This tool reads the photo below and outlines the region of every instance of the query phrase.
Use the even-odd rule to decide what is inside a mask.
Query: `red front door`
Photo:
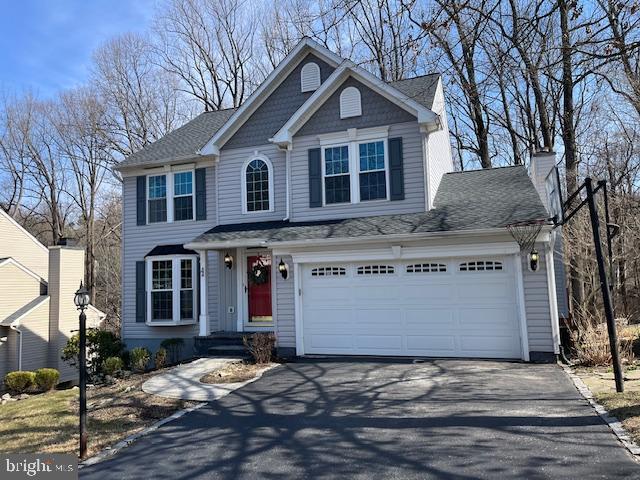
[[[247,273],[248,315],[249,322],[272,322],[271,274],[271,255],[249,255],[247,258]]]

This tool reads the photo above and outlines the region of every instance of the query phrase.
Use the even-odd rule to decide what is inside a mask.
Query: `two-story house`
[[[118,167],[123,177],[123,337],[130,348],[143,345],[155,351],[162,339],[204,337],[216,332],[275,331],[279,353],[286,355],[324,354],[511,358],[527,360],[553,359],[559,347],[557,300],[549,224],[544,226],[539,237],[540,263],[535,271],[505,227],[510,222],[549,218],[539,193],[522,166],[454,174],[442,83],[438,74],[388,83],[306,38],[290,53],[240,108],[205,113],[125,160]],[[535,156],[539,173],[554,169],[553,155]]]

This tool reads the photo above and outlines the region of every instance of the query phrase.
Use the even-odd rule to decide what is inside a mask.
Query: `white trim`
[[[553,257],[553,248],[551,244],[547,244],[544,252],[547,275],[548,290],[550,314],[551,318],[552,334],[554,345],[554,354],[560,354],[560,336],[559,317],[557,301],[557,295],[555,277],[555,269]]]
[[[39,275],[22,264],[13,257],[9,257],[0,261],[0,267],[10,264],[14,265],[28,275],[32,277],[41,283],[48,284],[47,280],[44,279]]]
[[[243,162],[240,174],[241,192],[242,197],[241,201],[242,207],[242,214],[257,215],[274,212],[275,208],[274,203],[274,171],[273,164],[267,156],[255,150],[251,156],[250,156]],[[246,170],[246,169],[253,160],[261,160],[267,165],[268,173],[268,181],[269,209],[264,210],[248,211],[247,206]]]
[[[304,347],[302,304],[302,291],[301,289],[300,264],[293,260],[294,286],[294,313],[295,335],[296,340],[295,345],[297,356],[302,356],[305,354]]]
[[[520,250],[516,242],[497,242],[492,244],[473,244],[450,246],[435,246],[403,247],[399,250],[392,245],[385,248],[366,250],[361,249],[336,252],[327,251],[309,252],[296,252],[274,249],[276,255],[290,255],[295,263],[351,262],[377,260],[403,260],[437,258],[446,258],[480,256],[511,255]]]
[[[429,133],[425,131],[421,131],[421,136],[423,152],[423,158],[424,178],[423,182],[424,186],[425,204],[425,208],[428,212],[431,208],[431,196],[430,165],[429,150],[428,137]]]
[[[145,324],[152,327],[157,326],[177,326],[195,324],[198,320],[195,316],[198,294],[198,280],[200,272],[197,271],[197,265],[198,255],[162,255],[160,256],[150,256],[145,258],[145,288],[147,311],[146,313]],[[170,259],[172,270],[172,319],[160,320],[152,321],[152,304],[151,300],[152,288],[152,263],[155,261],[165,261]],[[192,261],[192,276],[193,308],[194,318],[182,320],[180,318],[180,302],[181,260],[188,259]]]
[[[306,53],[312,53],[333,67],[338,66],[343,60],[342,58],[309,38],[305,37],[278,65],[249,97],[231,116],[223,126],[213,136],[198,153],[202,155],[213,155],[218,156],[220,150],[228,140],[242,125],[250,116],[298,65]]]
[[[234,248],[250,246],[261,246],[265,248],[308,247],[334,245],[344,245],[355,244],[359,245],[384,243],[392,241],[407,241],[440,238],[467,236],[467,237],[501,234],[507,234],[506,229],[498,227],[497,228],[460,230],[445,232],[440,231],[408,234],[375,235],[356,237],[330,238],[319,238],[304,240],[280,241],[274,241],[258,237],[238,240],[224,241],[191,242],[184,245],[188,249],[198,250],[203,249],[217,249]],[[537,241],[542,242],[548,241],[551,225],[544,227]]]
[[[283,219],[283,221],[288,221],[290,217],[291,205],[291,168],[291,155],[292,147],[288,145],[285,154],[285,168],[286,202],[286,215]]]
[[[520,252],[518,248],[518,252],[513,254],[513,259],[516,277],[516,291],[518,311],[519,311],[522,358],[525,361],[530,361],[529,352],[528,333],[525,300],[523,274]]]
[[[199,336],[206,336],[210,333],[208,309],[208,253],[206,250],[202,250],[198,252],[199,257],[200,271],[198,272],[199,278],[199,289],[200,287],[199,296],[200,301],[199,308],[199,315],[198,319],[199,325]],[[198,296],[196,293],[195,297],[197,300]]]
[[[379,139],[387,139],[389,135],[390,124],[379,127],[357,128],[350,128],[346,130],[317,135],[320,146],[324,146],[343,143],[348,143],[352,141],[362,142]]]
[[[301,92],[303,93],[307,92],[314,91],[320,86],[321,82],[321,73],[320,68],[317,63],[313,62],[307,62],[301,69],[300,74],[300,78]]]
[[[349,61],[345,60],[291,117],[269,141],[278,144],[290,144],[294,135],[340,86],[347,77],[352,77],[401,108],[416,116],[419,124],[427,127],[436,129],[440,128],[439,116],[431,110],[387,84],[372,74]]]
[[[238,248],[236,251],[237,258],[235,260],[234,265],[236,268],[236,303],[237,307],[236,324],[236,330],[240,332],[244,331],[245,315],[245,299],[246,295],[245,288],[245,280],[244,276],[246,271],[246,249],[242,248]]]
[[[48,253],[48,248],[40,242],[31,234],[23,227],[11,216],[0,207],[0,215],[4,216],[6,219],[21,231],[40,248],[44,251]]]
[[[360,90],[356,87],[352,86],[348,86],[341,91],[339,99],[340,119],[362,116],[362,103]]]

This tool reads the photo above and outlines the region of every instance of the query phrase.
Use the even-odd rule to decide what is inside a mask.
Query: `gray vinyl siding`
[[[314,62],[320,67],[321,81],[324,82],[335,69],[311,53],[303,59],[274,91],[256,110],[251,116],[223,147],[223,150],[265,144],[306,100],[311,96],[314,92],[301,92],[300,72],[305,63]]]
[[[529,348],[530,351],[541,352],[554,352],[552,327],[549,300],[549,295],[547,279],[547,271],[545,265],[544,253],[540,253],[540,258],[538,271],[532,272],[528,267],[528,255],[522,255],[522,263],[523,279]],[[544,252],[542,246],[538,246],[538,252]]]
[[[286,171],[285,167],[286,161],[285,152],[281,151],[273,144],[222,151],[218,165],[218,224],[225,224],[277,220],[282,220],[286,215]],[[245,175],[243,171],[243,164],[253,156],[255,152],[266,156],[271,162],[273,166],[274,184],[274,212],[255,212],[242,214],[242,187],[241,182],[245,181]]]
[[[295,348],[295,309],[294,304],[295,300],[293,262],[291,256],[276,256],[273,263],[277,266],[281,258],[289,267],[289,273],[288,277],[285,281],[279,273],[275,275],[276,281],[276,300],[275,304],[276,312],[276,329],[277,343],[280,348],[284,347]]]
[[[314,208],[309,208],[308,159],[308,150],[312,148],[319,148],[320,144],[316,135],[310,135],[302,137],[295,137],[293,149],[291,156],[291,221],[317,220],[390,214],[415,213],[425,211],[425,193],[423,152],[421,135],[417,121],[390,125],[389,138],[403,137],[403,150],[405,199],[397,201],[372,201],[353,204],[349,203],[332,205]]]
[[[309,119],[295,135],[301,136],[326,133],[344,130],[351,128],[362,128],[387,125],[397,123],[416,121],[417,118],[350,76],[323,104]],[[340,95],[343,90],[350,86],[356,87],[360,92],[361,98],[362,116],[340,119]]]
[[[144,260],[145,255],[156,245],[185,244],[213,226],[215,215],[215,193],[213,183],[213,167],[207,167],[207,216],[209,220],[151,224],[140,226],[136,226],[136,177],[125,177],[123,183],[123,237],[122,256],[123,260],[122,283],[122,297],[123,307],[122,334],[125,339],[149,338],[191,337],[198,334],[198,324],[170,327],[151,327],[142,322],[136,322],[135,308],[136,304],[135,291],[135,262]],[[218,285],[218,256],[213,252],[208,253],[208,297],[210,329],[217,331],[219,290]]]

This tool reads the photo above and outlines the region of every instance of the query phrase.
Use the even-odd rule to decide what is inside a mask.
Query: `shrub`
[[[57,384],[60,378],[60,374],[58,370],[51,368],[42,368],[35,371],[35,375],[34,380],[37,387],[39,391],[48,391],[53,389]]]
[[[154,361],[156,369],[160,369],[167,365],[167,351],[164,347],[160,347],[158,351],[156,353],[154,357]]]
[[[245,347],[254,360],[256,364],[262,364],[269,363],[272,357],[273,351],[275,347],[276,338],[273,332],[266,333],[256,333],[244,336],[243,341]]]
[[[10,391],[16,393],[23,393],[30,389],[34,386],[35,382],[35,378],[36,374],[30,371],[13,371],[6,374],[4,381],[6,388]]]
[[[151,352],[147,348],[143,347],[138,347],[130,350],[130,356],[131,366],[134,371],[141,372],[145,371],[149,363],[151,356]]]
[[[112,376],[124,368],[124,362],[120,357],[114,356],[112,357],[108,357],[103,363],[101,369],[104,374]]]
[[[171,364],[175,364],[179,362],[182,356],[182,352],[184,344],[184,339],[180,338],[170,338],[162,341],[160,346],[166,350],[169,361]]]
[[[106,359],[110,357],[120,357],[124,352],[124,345],[116,335],[112,332],[96,329],[87,329],[87,369],[90,376],[102,373],[102,367]],[[78,367],[79,363],[79,335],[75,333],[68,341],[62,352],[62,359],[73,366]]]
[[[570,335],[575,362],[584,366],[606,366],[612,363],[607,326],[600,311],[594,314],[586,310],[586,308],[576,308],[573,320],[573,324],[570,330]],[[622,362],[629,363],[633,362],[633,339],[624,338],[622,335],[619,340],[620,356]],[[619,332],[621,329],[620,321],[616,321]]]

